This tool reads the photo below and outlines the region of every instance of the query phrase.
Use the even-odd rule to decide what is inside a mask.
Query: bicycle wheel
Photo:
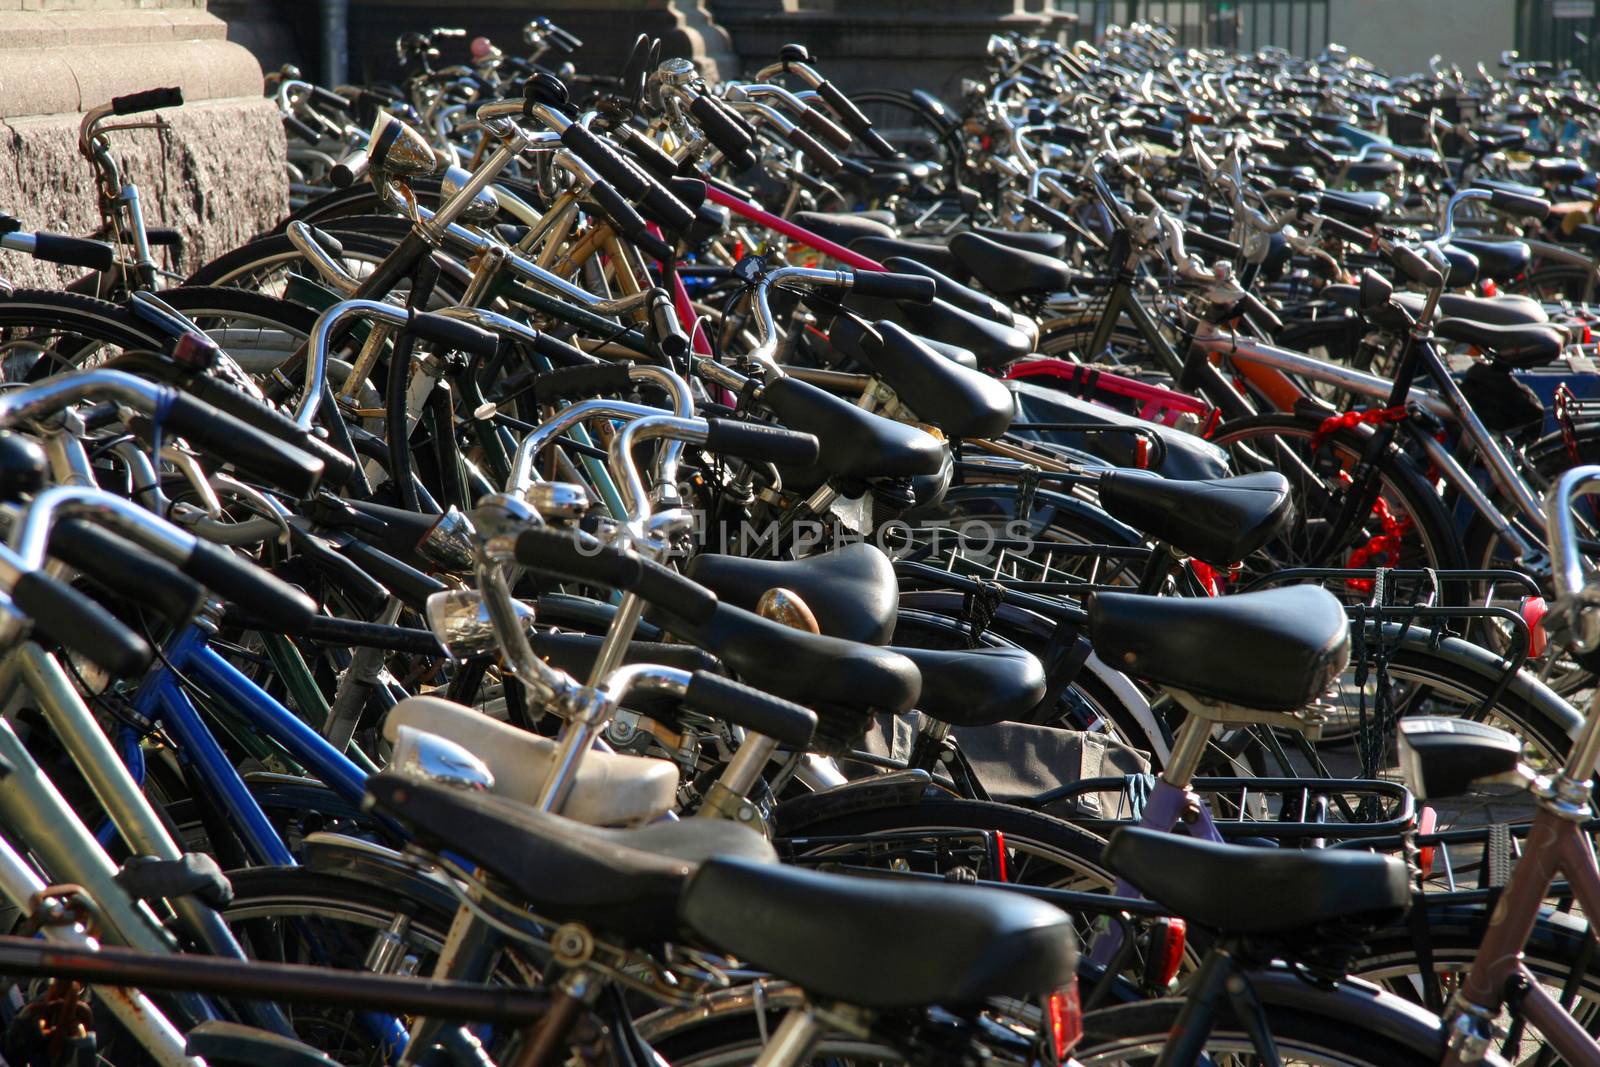
[[[1269,1004],[1263,1006],[1269,1030],[1277,1046],[1283,1067],[1390,1067],[1436,1065],[1443,1047],[1442,1030],[1438,1048],[1412,1048],[1388,1037],[1354,1028],[1349,1020],[1329,1015],[1319,1015]],[[1177,1024],[1183,1001],[1174,997],[1113,1007],[1088,1013],[1085,1018],[1085,1036],[1073,1054],[1082,1067],[1113,1067],[1119,1065],[1147,1067],[1155,1063]],[[1217,1067],[1242,1067],[1263,1063],[1241,1025],[1223,1005],[1205,1047],[1207,1064]]]
[[[1365,954],[1351,966],[1351,973],[1374,983],[1403,998],[1436,1011],[1450,999],[1475,959],[1488,923],[1488,908],[1457,905],[1430,908],[1426,926],[1428,968],[1435,982],[1431,997],[1423,982],[1424,967],[1413,935],[1403,924],[1367,938]],[[1554,999],[1568,1003],[1571,1015],[1590,1035],[1600,1037],[1600,960],[1586,948],[1588,925],[1571,914],[1545,909],[1522,951],[1522,962]],[[1495,1022],[1496,1033],[1507,1035],[1498,1052],[1511,1064],[1537,1064],[1544,1043],[1519,1024],[1522,1016],[1507,1007]],[[1550,1065],[1566,1062],[1552,1058]]]
[[[1466,564],[1462,544],[1437,493],[1412,460],[1392,446],[1375,464],[1379,490],[1377,502],[1340,544],[1324,547],[1326,530],[1339,519],[1350,489],[1350,471],[1359,464],[1367,446],[1367,435],[1341,430],[1323,435],[1319,419],[1275,414],[1245,418],[1222,425],[1210,439],[1228,452],[1235,474],[1280,471],[1289,481],[1296,514],[1285,533],[1245,562],[1239,580],[1246,581],[1290,566],[1463,568]],[[1330,583],[1330,591],[1358,602],[1370,597],[1370,582]]]

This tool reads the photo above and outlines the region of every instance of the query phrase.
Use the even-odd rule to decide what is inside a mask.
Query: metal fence
[[[1172,27],[1186,47],[1215,47],[1251,51],[1270,46],[1281,47],[1301,56],[1315,56],[1329,44],[1330,0],[1053,0],[1054,10],[1077,16],[1079,34],[1093,39],[1104,25],[1142,20],[1158,21]]]
[[[1600,5],[1593,0],[1516,0],[1516,48],[1524,59],[1553,61],[1560,67],[1575,67],[1592,79],[1600,73]]]

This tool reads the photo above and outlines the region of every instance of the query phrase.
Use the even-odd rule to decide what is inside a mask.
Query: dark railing
[[[1600,71],[1600,5],[1591,0],[1516,0],[1516,47],[1522,59],[1552,61],[1560,68],[1574,67],[1593,79]]]
[[[1185,47],[1218,47],[1252,52],[1265,46],[1279,46],[1301,56],[1315,56],[1329,44],[1330,0],[1052,0],[1056,11],[1077,16],[1077,34],[1093,39],[1106,24],[1146,20],[1159,21],[1173,28]]]

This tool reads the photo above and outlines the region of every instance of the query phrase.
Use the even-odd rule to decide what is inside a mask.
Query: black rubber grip
[[[321,460],[324,466],[320,485],[342,487],[354,484],[359,472],[354,460],[311,432],[301,428],[290,418],[231,385],[208,375],[197,375],[178,382],[179,387],[220,410]]]
[[[764,461],[793,466],[807,467],[816,463],[819,452],[819,441],[814,435],[773,425],[713,417],[705,419],[710,427],[704,445],[709,451],[733,455],[749,460]]]
[[[222,547],[198,540],[193,550],[180,569],[223,599],[234,603],[269,622],[284,632],[297,632],[309,624],[317,609],[311,598],[248,560]]]
[[[667,181],[677,174],[678,164],[672,155],[641,131],[631,127],[626,130],[626,140],[624,146],[641,167],[660,181]]]
[[[552,576],[635,592],[645,599],[697,625],[707,622],[716,611],[717,599],[711,591],[663,566],[606,547],[582,547],[566,532],[543,528],[524,530],[518,537],[515,550],[517,561],[532,570]]]
[[[752,149],[753,142],[747,133],[720,107],[707,96],[699,96],[691,102],[689,109],[691,115],[709,140],[727,159],[737,172],[743,172],[754,166],[758,161]]]
[[[596,181],[589,187],[589,196],[605,215],[609,218],[617,232],[624,234],[646,231],[646,223],[631,203],[620,192],[605,181]]]
[[[1329,234],[1351,244],[1364,248],[1369,247],[1373,241],[1373,236],[1366,231],[1335,218],[1325,216],[1321,218],[1319,232],[1323,234]]]
[[[307,123],[292,115],[284,115],[281,120],[287,132],[310,145],[316,145],[321,141],[322,135]]]
[[[40,633],[83,656],[100,668],[119,678],[133,678],[142,675],[151,663],[155,655],[149,644],[91,598],[41,572],[22,573],[10,593],[16,607],[30,618]]]
[[[1178,131],[1148,123],[1137,126],[1134,131],[1141,140],[1161,145],[1167,148],[1175,150],[1182,146],[1182,138]]]
[[[641,213],[666,231],[681,235],[694,226],[696,219],[694,208],[686,204],[664,186],[652,179],[647,178],[648,184],[645,194],[639,199],[638,204]]]
[[[689,336],[684,332],[672,300],[663,293],[658,293],[650,302],[648,309],[653,336],[661,355],[674,363],[689,356],[692,346]]]
[[[1025,211],[1037,220],[1044,223],[1052,230],[1060,232],[1072,232],[1072,223],[1066,215],[1047,205],[1035,198],[1029,197],[1023,201]]]
[[[815,87],[820,97],[850,131],[867,147],[880,157],[886,159],[895,158],[894,148],[874,130],[870,121],[850,99],[830,81],[824,80]]]
[[[560,134],[563,144],[623,196],[632,201],[637,201],[648,192],[648,177],[602,139],[578,123],[572,123]]]
[[[168,87],[147,90],[113,98],[111,102],[113,113],[122,116],[164,108],[181,106],[184,102],[182,91],[177,87]]]
[[[1186,229],[1184,235],[1185,246],[1225,258],[1234,259],[1240,255],[1242,250],[1238,244],[1196,229]]]
[[[594,358],[576,347],[547,334],[541,333],[530,344],[535,352],[563,366],[587,366],[596,362]]]
[[[115,249],[106,242],[42,232],[36,232],[33,258],[59,264],[78,266],[100,271],[110,270],[115,260]]]
[[[1280,318],[1253,293],[1246,292],[1241,302],[1242,306],[1259,322],[1275,332],[1282,328],[1283,324]]]
[[[817,714],[812,710],[738,682],[704,671],[697,671],[692,674],[683,702],[698,712],[773,739],[786,748],[803,749],[809,744],[817,726]]]
[[[1541,220],[1546,219],[1551,209],[1550,202],[1542,198],[1524,195],[1501,189],[1494,189],[1491,194],[1490,205],[1496,211],[1513,216]]]
[[[1413,282],[1427,289],[1435,289],[1443,287],[1443,277],[1438,269],[1419,253],[1408,246],[1400,245],[1395,247],[1391,256],[1391,261],[1398,270]]]
[[[673,175],[660,183],[677,199],[695,213],[704,205],[709,192],[708,184],[702,179],[692,177]]]
[[[418,313],[409,318],[406,328],[419,338],[437,345],[484,359],[494,356],[498,349],[499,339],[497,334],[460,319],[437,313]]]
[[[366,149],[359,149],[342,158],[330,171],[330,180],[334,187],[341,189],[349,187],[366,176],[370,163]]]
[[[187,624],[200,606],[204,591],[200,585],[160,558],[109,530],[81,518],[68,518],[54,524],[50,531],[49,554],[68,564],[116,594],[142,606],[153,608],[167,623],[177,626]]]
[[[862,296],[910,302],[920,304],[930,304],[936,296],[937,286],[933,279],[918,275],[856,270],[850,290]]]
[[[324,470],[324,463],[306,452],[244,422],[190,395],[176,392],[165,409],[163,425],[201,449],[294,496],[305,497],[316,489]]]
[[[355,109],[354,101],[338,93],[320,86],[312,86],[310,96],[320,103],[346,113],[353,113]]]
[[[787,139],[803,156],[826,174],[831,175],[838,174],[842,169],[842,165],[838,157],[804,129],[797,127],[786,134]]]
[[[836,151],[847,151],[853,143],[853,138],[850,133],[838,125],[819,109],[807,107],[800,115],[801,124],[815,136],[833,146]]]
[[[534,378],[534,391],[541,404],[550,398],[588,397],[609,396],[627,391],[630,387],[629,363],[598,363],[588,365],[570,366],[539,374]]]

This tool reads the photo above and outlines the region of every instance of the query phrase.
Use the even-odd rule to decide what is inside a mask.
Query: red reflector
[[[1590,324],[1584,322],[1582,330],[1581,344],[1588,345],[1594,341]]]
[[[1066,1063],[1070,1056],[1071,1049],[1083,1038],[1083,1016],[1077,981],[1075,977],[1069,985],[1049,995],[1046,999],[1046,1017],[1053,1049],[1058,1063]]]
[[[1141,469],[1148,469],[1150,448],[1149,438],[1142,434],[1135,436],[1135,467]]]
[[[993,834],[996,856],[997,876],[996,881],[1005,882],[1009,880],[1008,875],[1005,837],[1002,831],[995,830]]]
[[[1417,830],[1420,835],[1432,834],[1435,830],[1437,823],[1437,813],[1431,806],[1423,805],[1418,814]],[[1431,876],[1434,859],[1435,846],[1424,846],[1418,849],[1418,862],[1421,873],[1421,877],[1425,879]]]
[[[1543,597],[1535,596],[1523,597],[1520,606],[1520,613],[1528,628],[1528,653],[1530,657],[1536,657],[1542,654],[1547,644],[1548,634],[1542,624],[1545,617],[1548,613],[1548,605]]]
[[[1148,972],[1159,980],[1158,988],[1163,990],[1169,987],[1176,977],[1183,960],[1186,943],[1186,920],[1176,917],[1165,919],[1164,930],[1158,928],[1152,940],[1152,953],[1155,957]]]
[[[1493,297],[1498,295],[1498,287],[1492,279],[1486,279],[1483,283],[1482,288],[1484,297]]]

